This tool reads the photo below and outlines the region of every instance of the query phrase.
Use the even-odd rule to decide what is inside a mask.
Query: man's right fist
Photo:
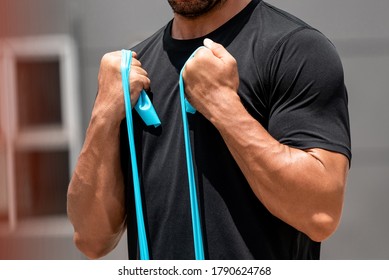
[[[98,77],[98,93],[93,110],[93,114],[97,114],[100,116],[121,122],[125,117],[125,110],[120,65],[121,67],[121,51],[117,51],[108,53],[103,56],[101,62]],[[150,81],[147,73],[141,66],[140,61],[136,59],[137,55],[134,51],[131,66],[131,70],[129,79],[131,98],[131,102],[132,108],[136,103],[142,89],[148,90],[150,86]]]

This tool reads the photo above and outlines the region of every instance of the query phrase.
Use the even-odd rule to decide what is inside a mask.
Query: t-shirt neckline
[[[260,0],[252,0],[248,5],[237,14],[225,23],[210,33],[200,37],[192,39],[176,39],[172,38],[171,33],[173,19],[167,24],[164,33],[163,42],[164,40],[164,49],[167,51],[171,51],[186,52],[188,49],[193,50],[194,46],[198,46],[202,45],[204,39],[209,38],[215,41],[219,41],[220,37],[227,31],[232,29],[237,23],[244,21],[245,18],[250,16],[250,15],[258,4],[262,1]]]

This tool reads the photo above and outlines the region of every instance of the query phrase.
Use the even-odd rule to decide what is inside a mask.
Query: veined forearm
[[[122,51],[115,51],[104,55],[101,61],[98,78],[98,85],[99,91],[94,106],[90,123],[83,148],[80,155],[74,174],[69,186],[68,197],[68,215],[73,224],[75,230],[74,239],[76,244],[88,257],[97,258],[103,256],[115,247],[125,227],[124,182],[120,162],[120,124],[125,115],[125,110],[122,85],[121,69]],[[141,66],[134,53],[132,58],[130,80],[131,103],[135,105],[142,89],[148,89],[150,82],[146,72]]]
[[[68,194],[68,214],[75,230],[75,240],[77,245],[84,253],[90,257],[98,257],[110,251],[117,243],[124,227],[125,210],[124,203],[124,191],[122,174],[120,169],[119,144],[119,124],[113,124],[93,115],[87,134],[86,139],[70,184]]]

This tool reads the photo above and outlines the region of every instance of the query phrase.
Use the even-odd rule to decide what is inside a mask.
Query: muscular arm
[[[327,238],[337,227],[341,214],[348,167],[348,159],[340,154],[320,149],[300,150],[281,144],[269,135],[267,131],[255,120],[251,117],[238,102],[230,108],[235,108],[234,112],[215,112],[213,122],[220,132],[234,158],[245,176],[255,194],[270,212],[292,226],[308,235],[312,240],[321,241]],[[235,117],[231,118],[232,113]]]
[[[280,143],[276,140],[246,111],[237,94],[239,82],[236,63],[233,57],[220,45],[209,41],[204,41],[208,49],[201,50],[187,66],[184,76],[188,100],[219,130],[230,151],[246,178],[250,186],[257,197],[272,214],[309,236],[312,240],[319,241],[326,239],[336,228],[340,219],[347,174],[348,170],[348,159],[341,154],[316,148],[307,150],[295,149]]]
[[[88,129],[86,139],[70,184],[68,194],[68,215],[74,226],[75,231],[74,236],[74,241],[79,249],[87,256],[91,258],[97,258],[111,251],[116,245],[124,229],[125,216],[123,179],[121,173],[119,155],[119,124],[114,124],[107,126],[104,121],[99,116],[93,115]]]
[[[120,65],[121,55],[119,51],[104,56],[101,63],[98,80],[99,84],[99,89],[84,144],[68,189],[68,215],[74,227],[74,242],[83,253],[90,258],[99,258],[110,252],[118,243],[125,227],[124,183],[120,163],[120,145],[119,141],[120,124],[125,115],[121,82]],[[141,63],[134,58],[132,62],[132,69],[130,78],[131,90],[131,100],[134,105],[142,88],[148,88],[150,82],[145,71],[141,67]]]

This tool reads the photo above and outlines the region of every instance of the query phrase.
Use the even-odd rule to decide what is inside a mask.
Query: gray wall
[[[385,0],[329,0],[325,1],[313,0],[279,1],[273,0],[268,2],[293,13],[320,30],[332,40],[338,49],[344,65],[346,82],[348,88],[353,150],[353,160],[348,183],[342,220],[337,232],[323,244],[322,259],[389,259],[389,243],[385,242],[389,232],[389,204],[385,201],[389,196],[389,109],[389,18],[387,14],[389,10],[389,1]],[[0,25],[0,36],[16,36],[63,33],[72,35],[78,43],[81,79],[80,87],[81,91],[80,101],[83,109],[82,120],[84,131],[87,126],[97,88],[96,79],[101,56],[108,51],[121,49],[149,36],[172,17],[167,1],[131,0],[7,0],[2,4],[7,11]],[[62,237],[47,239],[37,237],[35,245],[44,248],[60,248],[60,250],[41,250],[40,255],[15,253],[11,258],[83,258],[72,245],[70,233]],[[106,258],[126,258],[124,238],[116,250]],[[11,241],[8,246],[13,246]]]
[[[337,1],[299,0],[297,1],[271,1],[271,3],[283,8],[300,17],[327,35],[337,47],[343,61],[346,83],[349,93],[349,103],[353,153],[353,159],[347,189],[342,222],[337,231],[328,241],[324,243],[322,257],[326,259],[389,259],[389,245],[385,240],[389,233],[389,221],[387,217],[389,210],[389,205],[386,200],[389,196],[389,109],[389,41],[389,19],[387,15],[389,8],[389,0],[347,0]]]

